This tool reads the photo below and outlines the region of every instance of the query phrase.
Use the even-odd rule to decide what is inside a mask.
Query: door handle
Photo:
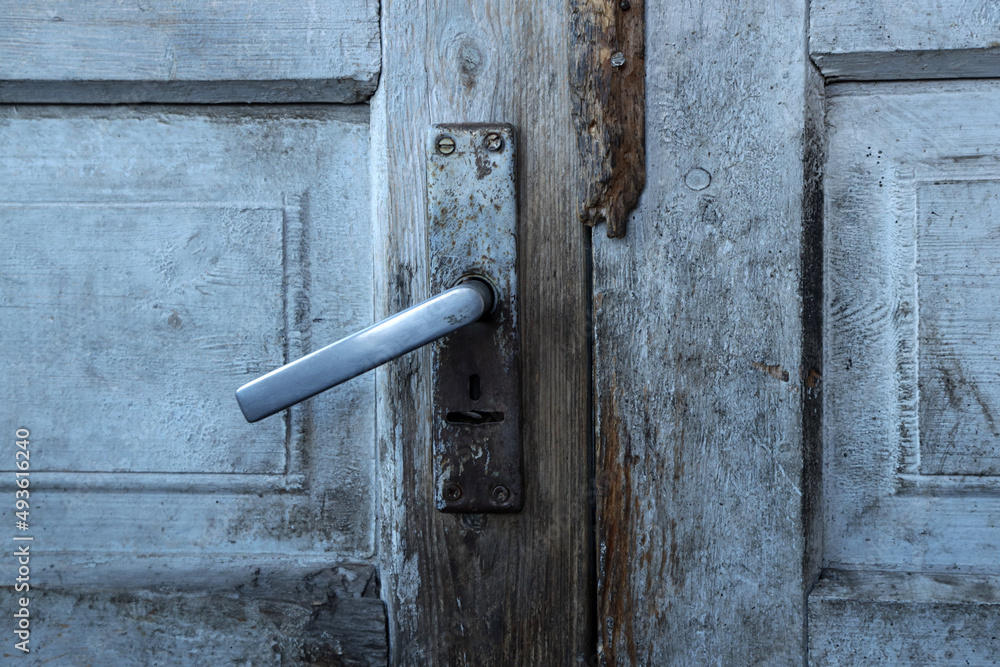
[[[436,507],[443,512],[518,512],[524,500],[520,424],[520,341],[518,316],[516,135],[513,126],[503,123],[434,124],[428,131],[425,146],[427,189],[426,225],[430,292],[438,295],[385,320],[271,372],[241,387],[235,395],[247,421],[258,421],[435,340],[427,369],[431,391],[428,406]]]
[[[467,278],[455,286],[386,319],[268,373],[237,389],[236,398],[245,418],[251,423],[261,420],[438,339],[481,319],[493,311],[496,300],[494,291],[487,282],[478,278]]]

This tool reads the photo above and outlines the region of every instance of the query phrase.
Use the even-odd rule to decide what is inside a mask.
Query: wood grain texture
[[[573,55],[570,77],[573,94],[573,116],[580,156],[578,213],[581,221],[591,226],[605,221],[608,236],[615,238],[625,236],[628,216],[635,207],[645,184],[645,0],[574,0],[570,3],[573,19]]]
[[[570,17],[563,3],[524,3],[517,0],[439,0],[434,2],[390,1],[383,4],[384,77],[373,101],[373,157],[378,273],[376,291],[379,314],[393,313],[428,296],[424,138],[430,124],[445,122],[510,122],[519,131],[519,278],[522,343],[525,504],[521,513],[509,515],[453,515],[435,510],[430,441],[429,350],[418,351],[378,371],[378,435],[382,477],[382,575],[389,615],[393,661],[405,665],[447,665],[577,664],[594,657],[593,600],[588,496],[589,356],[586,312],[587,228],[573,224],[575,192],[572,169],[577,149],[570,114],[568,74]]]
[[[809,596],[809,664],[819,666],[832,665],[881,665],[984,666],[995,665],[1000,649],[1000,604],[997,598],[1000,582],[996,576],[871,572],[828,570]]]
[[[37,443],[32,452],[32,478],[40,488],[31,510],[46,548],[36,562],[67,587],[100,563],[107,580],[141,582],[157,558],[157,582],[169,586],[171,558],[177,559],[173,583],[190,576],[180,559],[193,557],[221,573],[220,556],[321,555],[331,559],[372,560],[375,548],[374,378],[360,378],[268,422],[250,426],[243,420],[233,395],[237,387],[297,355],[372,323],[372,249],[367,180],[355,174],[366,166],[367,108],[303,106],[249,107],[20,106],[0,108],[0,171],[4,184],[0,214],[5,243],[0,252],[0,334],[7,352],[0,359],[0,374],[9,395],[0,405],[0,422],[28,427]],[[0,485],[10,491],[15,479],[4,472]],[[9,524],[15,507],[9,503],[0,513]],[[0,466],[12,471],[12,457]]]
[[[42,4],[3,0],[0,5],[5,27],[0,35],[0,101],[90,103],[168,101],[200,102],[289,101],[358,102],[367,98],[375,89],[380,68],[378,12],[378,0],[350,0],[294,2],[266,2],[261,0],[209,3],[192,0],[153,0],[131,3],[103,0],[82,3],[64,0]]]
[[[998,399],[992,380],[999,366],[993,349],[995,256],[989,252],[1000,185],[1000,86],[991,81],[856,84],[828,86],[829,143],[826,176],[824,391],[824,512],[826,565],[835,568],[1000,574],[1000,493],[991,423]]]
[[[594,291],[598,436],[599,637],[607,664],[801,664],[804,652],[804,595],[816,556],[807,557],[805,533],[815,536],[816,526],[805,521],[814,471],[803,470],[804,440],[814,449],[817,418],[806,394],[817,391],[816,336],[804,327],[816,325],[816,249],[804,250],[817,237],[817,130],[821,126],[816,77],[805,53],[805,6],[797,1],[750,5],[714,0],[703,3],[647,3],[647,70],[648,184],[624,242],[594,237]]]
[[[304,571],[294,566],[262,573],[260,568],[229,588],[188,582],[185,589],[124,588],[121,581],[101,581],[94,587],[33,587],[30,596],[31,629],[30,654],[22,654],[8,642],[0,651],[0,658],[12,664],[38,665],[51,664],[144,666],[159,665],[251,664],[256,665],[386,665],[388,649],[385,628],[385,608],[379,597],[378,577],[372,564],[328,563],[324,569]],[[0,611],[9,618],[17,610],[17,594],[5,594],[0,601]]]
[[[916,222],[917,248],[917,288],[919,308],[918,340],[920,452],[920,473],[926,475],[962,475],[997,476],[1000,472],[1000,360],[1000,269],[995,262],[1000,253],[1000,182],[993,180],[951,180],[920,184],[917,188]]]
[[[812,0],[810,16],[810,53],[827,80],[873,80],[995,77],[1000,75],[1000,7],[993,0],[920,0],[916,2],[899,2],[892,0]]]

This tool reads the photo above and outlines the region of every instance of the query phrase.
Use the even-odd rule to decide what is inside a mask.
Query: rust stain
[[[483,149],[480,147],[476,149],[475,158],[477,179],[482,180],[491,174],[495,165],[492,161],[489,155],[485,153]]]
[[[676,536],[677,536],[676,523],[674,519],[669,519],[670,537],[670,544],[667,559],[669,562],[668,574],[672,583],[675,588],[683,588],[684,584],[684,578],[682,570],[682,563],[678,547]],[[662,562],[661,564],[661,577],[662,575]]]
[[[602,402],[601,436],[597,446],[602,475],[608,481],[598,502],[600,540],[598,598],[600,630],[608,665],[637,663],[637,648],[635,643],[632,616],[636,611],[631,594],[632,537],[634,526],[631,464],[635,461],[631,451],[631,441],[623,428],[619,417],[614,375],[612,375],[611,399]],[[623,643],[629,658],[618,660],[618,651]]]
[[[759,362],[751,362],[751,364],[754,368],[767,374],[774,378],[784,382],[789,381],[789,373],[779,364],[770,365]]]
[[[816,388],[820,381],[822,377],[820,373],[814,368],[810,368],[807,374],[805,381],[807,388],[812,389]]]

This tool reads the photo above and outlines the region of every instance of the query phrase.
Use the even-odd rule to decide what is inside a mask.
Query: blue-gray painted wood
[[[828,570],[809,597],[810,625],[809,664],[815,667],[854,665],[907,665],[968,667],[993,667],[1000,655],[1000,603],[996,594],[1000,588],[1000,577],[979,575],[869,572]]]
[[[828,157],[825,170],[824,497],[824,564],[831,569],[809,597],[810,658],[817,664],[996,664],[998,631],[995,593],[1000,567],[1000,473],[994,415],[1000,408],[997,297],[996,241],[1000,208],[1000,88],[995,81],[844,84],[828,87]]]
[[[1,374],[8,397],[0,405],[0,423],[31,430],[31,531],[38,549],[32,559],[33,652],[24,665],[72,659],[95,664],[305,664],[334,659],[357,664],[386,663],[385,611],[374,570],[374,382],[365,376],[259,425],[245,424],[234,397],[235,388],[270,368],[372,323],[372,239],[368,213],[368,107],[0,107],[2,261],[0,302]],[[13,456],[0,463],[0,487],[13,496]],[[342,592],[323,572],[331,569],[344,586],[367,580],[364,592]],[[0,520],[13,527],[13,501],[0,507]]]
[[[145,0],[133,3],[105,0],[27,3],[16,0],[0,0],[3,28],[0,32],[0,101],[90,103],[156,101],[175,102],[356,102],[366,99],[375,89],[380,69],[379,36],[379,3],[375,0],[309,0],[305,2],[246,0],[207,3],[196,0]]]
[[[372,241],[368,216],[367,107],[21,107],[0,109],[2,268],[0,330],[6,352],[0,363],[7,398],[0,404],[0,423],[28,428],[32,435],[33,524],[44,549],[37,559],[41,583],[73,584],[98,564],[108,578],[141,582],[155,558],[161,583],[169,584],[170,558],[196,555],[216,569],[219,556],[267,560],[273,554],[325,557],[331,561],[371,559],[374,548],[374,378],[361,377],[285,415],[253,426],[245,423],[234,398],[235,389],[263,371],[372,323]],[[0,507],[2,519],[13,526],[13,502]],[[10,490],[14,475],[3,473],[0,484]],[[11,471],[13,456],[0,464]]]
[[[611,665],[800,665],[804,654],[804,596],[813,568],[806,539],[812,530],[809,510],[814,484],[805,454],[814,438],[818,363],[815,346],[816,253],[817,147],[821,127],[817,77],[805,51],[806,6],[801,2],[742,3],[714,0],[699,3],[647,2],[647,183],[624,240],[593,236],[599,541],[599,615],[601,648]]]
[[[826,286],[824,472],[825,562],[839,568],[1000,574],[1000,482],[993,415],[1000,409],[1000,390],[994,378],[1000,370],[994,339],[997,323],[994,240],[1000,208],[1000,86],[993,82],[925,82],[835,86],[828,97],[829,149],[826,173]]]
[[[387,656],[384,608],[374,567],[368,564],[330,562],[307,569],[286,561],[281,568],[256,567],[227,591],[210,580],[158,589],[127,587],[121,581],[105,580],[88,587],[49,586],[30,591],[30,653],[22,654],[6,636],[0,651],[0,662],[11,665],[113,665],[117,667],[235,665],[276,666],[305,665],[386,665]],[[18,610],[17,595],[5,593],[0,599],[0,612],[7,621]]]
[[[993,0],[921,0],[906,2],[895,0],[813,0],[810,4],[810,27],[809,46],[812,57],[828,80],[865,80],[987,78],[1000,76],[1000,6]]]

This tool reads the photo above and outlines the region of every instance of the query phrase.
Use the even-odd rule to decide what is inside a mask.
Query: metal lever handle
[[[260,377],[236,390],[236,398],[247,421],[252,423],[272,415],[476,321],[492,311],[494,306],[493,291],[486,282],[473,278],[399,313]]]

